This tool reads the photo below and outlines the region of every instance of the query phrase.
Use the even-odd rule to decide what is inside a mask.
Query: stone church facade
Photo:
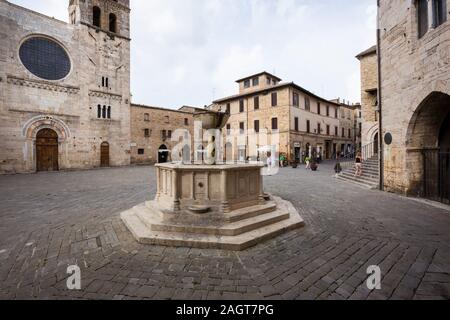
[[[0,0],[0,173],[14,173],[93,168],[103,166],[121,166],[130,164],[130,15],[129,0],[70,0],[69,7],[70,23],[65,23],[19,6]]]
[[[393,0],[380,0],[379,5],[380,45],[379,51],[381,62],[381,103],[382,137],[386,138],[383,149],[384,186],[386,190],[417,196],[426,196],[430,193],[436,192],[440,194],[441,200],[445,202],[445,196],[449,202],[448,193],[450,174],[448,158],[450,150],[450,10],[450,0],[419,0],[415,1]]]

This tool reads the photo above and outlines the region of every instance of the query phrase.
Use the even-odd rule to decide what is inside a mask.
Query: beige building
[[[361,131],[362,127],[361,114],[361,104],[357,103],[353,104],[347,101],[338,99],[331,100],[337,103],[340,105],[339,112],[340,133],[342,138],[352,139],[352,144],[350,145],[350,149],[346,149],[346,153],[351,153],[352,157],[356,151],[361,150]],[[349,147],[347,144],[347,148]]]
[[[192,150],[194,133],[193,132],[194,125],[193,114],[197,108],[189,107],[183,107],[179,110],[175,110],[141,105],[131,104],[131,164],[150,164],[167,162],[172,160],[172,152],[176,144],[178,144],[180,140],[172,141],[177,130],[185,130],[190,133],[188,137],[182,137],[186,140],[190,141],[189,146],[183,149],[184,155],[184,160],[191,159],[193,154]]]
[[[382,155],[383,183],[386,190],[417,196],[423,196],[450,203],[449,183],[450,179],[449,159],[450,145],[450,23],[449,18],[450,0],[432,0],[402,1],[381,0],[379,4],[380,43],[379,50],[381,65],[380,103],[383,144]]]
[[[87,168],[130,165],[130,49],[129,0],[70,0],[69,9],[70,23],[65,23],[8,2],[0,0],[0,173],[13,173]]]
[[[340,104],[320,97],[293,83],[282,83],[280,78],[266,72],[262,72],[236,81],[239,87],[239,94],[214,101],[212,108],[223,111],[228,110],[231,115],[226,128],[225,137],[227,143],[223,153],[227,159],[242,160],[249,158],[254,160],[261,157],[274,147],[281,153],[286,155],[289,161],[302,161],[307,154],[321,154],[323,159],[329,159],[341,151],[345,152],[353,148],[353,137],[348,135],[347,127],[342,131],[340,116]],[[348,129],[352,129],[354,125],[348,125]]]
[[[362,145],[368,145],[372,143],[378,147],[379,134],[378,136],[379,127],[378,118],[379,118],[378,101],[378,75],[377,52],[376,46],[374,46],[357,55],[357,59],[360,61],[361,79],[361,100],[362,122]]]

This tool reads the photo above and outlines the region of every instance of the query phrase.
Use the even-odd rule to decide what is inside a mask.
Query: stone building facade
[[[361,149],[361,131],[362,127],[361,114],[361,103],[353,103],[353,104],[348,101],[342,100],[339,97],[338,99],[331,100],[339,105],[339,122],[340,134],[342,138],[352,139],[352,144],[348,145],[347,143],[345,153],[349,153],[354,157],[355,152]]]
[[[174,136],[183,134],[183,139],[190,142],[188,147],[183,148],[184,155],[183,160],[191,160],[193,155],[192,151],[194,132],[193,133],[194,123],[193,114],[196,108],[188,107],[183,107],[179,110],[175,110],[149,106],[132,104],[131,107],[131,164],[151,164],[167,162],[172,160],[172,153],[176,145],[180,143],[180,137]],[[190,135],[186,138],[183,132],[177,133],[177,130],[187,131]]]
[[[449,176],[441,176],[437,182],[435,177],[426,176],[431,172],[425,167],[434,164],[434,158],[427,156],[433,152],[450,152],[450,23],[449,18],[450,0],[420,0],[414,1],[392,0],[380,0],[379,5],[380,47],[379,52],[381,63],[381,106],[382,136],[387,138],[383,146],[383,156],[384,186],[386,190],[417,196],[427,195],[427,183],[440,183],[440,186],[433,186],[441,190],[448,187]],[[448,172],[448,163],[439,162],[440,168],[439,173]]]
[[[340,103],[329,101],[310,92],[292,82],[283,84],[279,78],[265,71],[236,81],[239,86],[239,94],[219,99],[213,102],[212,108],[216,110],[229,111],[231,115],[225,131],[226,144],[223,153],[227,159],[239,160],[263,158],[267,150],[273,150],[286,155],[289,161],[302,161],[306,155],[319,154],[325,159],[330,159],[338,153],[352,149],[353,141],[353,136],[348,136],[348,129],[353,129],[353,123],[346,128],[343,137],[340,117]]]
[[[361,100],[362,122],[362,145],[368,145],[372,143],[378,145],[379,134],[378,136],[379,125],[378,118],[379,118],[378,105],[378,73],[377,50],[376,46],[374,46],[357,55],[357,59],[360,61],[361,79]]]
[[[62,169],[83,169],[104,166],[130,165],[130,15],[129,0],[70,0],[69,7],[70,23],[65,23],[19,6],[0,0],[0,173],[14,173],[57,170]]]

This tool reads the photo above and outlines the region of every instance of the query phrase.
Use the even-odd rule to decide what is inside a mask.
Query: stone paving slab
[[[343,183],[333,178],[332,164],[322,164],[317,172],[288,168],[282,169],[279,175],[265,178],[266,190],[292,202],[306,222],[306,228],[293,231],[241,252],[206,249],[173,248],[140,245],[134,239],[120,219],[119,213],[155,196],[155,180],[153,167],[135,167],[73,172],[66,172],[8,176],[0,176],[0,299],[229,299],[233,300],[258,299],[450,299],[450,212],[446,206],[434,206],[398,196]],[[75,264],[81,268],[82,291],[71,291],[66,288],[67,266]],[[371,265],[379,265],[382,272],[382,290],[370,291],[366,287],[367,269]]]

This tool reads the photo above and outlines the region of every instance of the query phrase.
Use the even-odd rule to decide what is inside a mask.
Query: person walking
[[[355,159],[355,176],[361,176],[362,174],[362,158],[361,153],[358,152]]]
[[[340,159],[338,155],[337,159],[334,169],[336,174],[340,174],[342,171],[342,167],[340,163]]]
[[[280,157],[280,167],[282,168],[284,167],[284,163],[286,158],[285,158],[284,154],[281,154]]]

